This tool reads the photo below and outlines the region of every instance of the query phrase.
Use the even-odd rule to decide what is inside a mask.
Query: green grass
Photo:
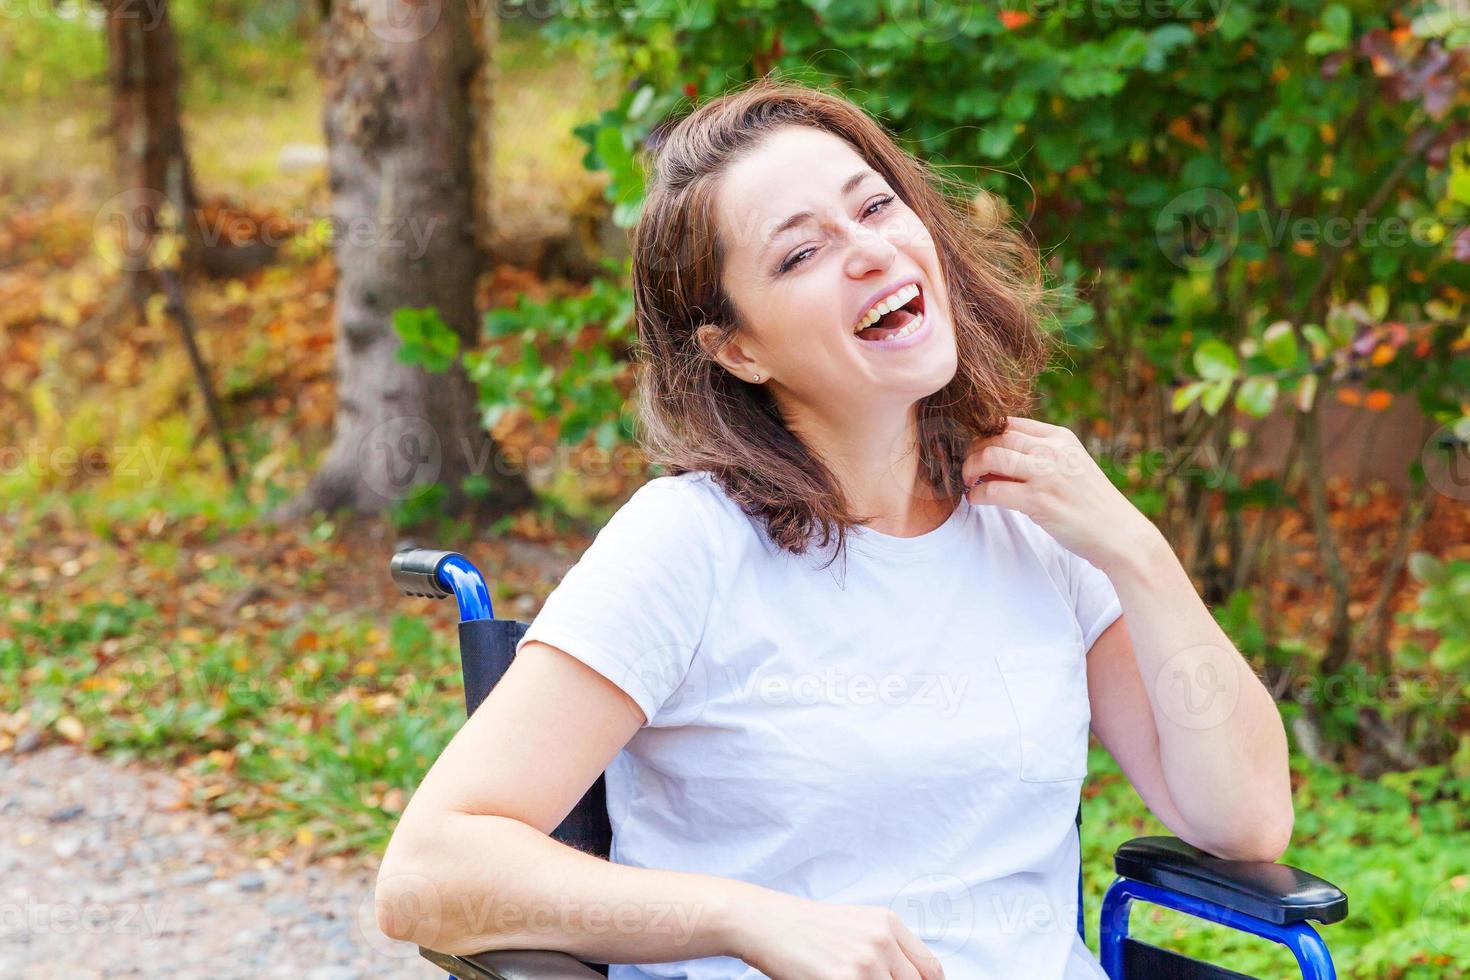
[[[83,745],[111,757],[185,766],[198,775],[194,802],[233,810],[265,852],[302,840],[318,854],[383,847],[396,812],[463,718],[462,696],[452,634],[438,635],[411,615],[330,612],[317,605],[288,626],[253,630],[248,623],[170,628],[156,604],[121,595],[68,606],[45,597],[12,593],[0,602],[0,619],[10,627],[0,646],[0,709],[12,715],[24,710],[31,725],[67,733],[78,724]],[[214,583],[238,582],[238,571],[222,564],[207,575]],[[100,650],[110,650],[111,660],[98,669]]]

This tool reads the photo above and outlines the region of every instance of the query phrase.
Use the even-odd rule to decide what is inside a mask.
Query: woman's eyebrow
[[[814,218],[814,213],[808,210],[795,213],[787,218],[771,232],[763,251],[770,248],[771,243],[783,233],[796,225]],[[871,169],[865,169],[854,174],[844,182],[839,192],[840,196],[846,196],[865,179],[871,176],[877,176],[876,172]]]

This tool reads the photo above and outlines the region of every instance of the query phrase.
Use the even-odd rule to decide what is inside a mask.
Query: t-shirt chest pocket
[[[1052,643],[1025,645],[996,651],[995,658],[1018,729],[1021,781],[1040,782],[1084,779],[1087,768],[1087,738],[1090,716],[1084,653],[1080,639]]]

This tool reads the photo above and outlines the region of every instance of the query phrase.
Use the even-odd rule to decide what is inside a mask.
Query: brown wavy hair
[[[956,501],[964,488],[961,469],[973,439],[1003,433],[1007,415],[1025,414],[1033,402],[1035,377],[1047,364],[1056,346],[1042,323],[1052,312],[1037,250],[1011,223],[1003,204],[985,194],[984,216],[971,198],[905,150],[867,113],[838,95],[792,82],[766,78],[724,93],[656,130],[650,142],[651,170],[643,209],[632,235],[632,273],[637,339],[635,351],[639,440],[649,460],[671,475],[703,470],[785,550],[802,555],[819,532],[823,549],[837,538],[833,560],[843,551],[847,529],[871,520],[851,513],[841,487],[826,463],[788,428],[768,388],[733,377],[711,354],[735,336],[741,324],[721,278],[724,254],[716,206],[718,181],[737,158],[754,149],[776,129],[791,125],[811,126],[844,139],[922,220],[935,244],[952,305],[958,365],[951,382],[919,402],[917,447],[921,477],[936,496]],[[719,329],[710,349],[700,344],[696,331],[706,323]]]

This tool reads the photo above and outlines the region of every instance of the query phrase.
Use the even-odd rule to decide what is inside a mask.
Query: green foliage
[[[396,358],[404,364],[417,364],[432,372],[443,372],[453,364],[460,348],[459,336],[440,316],[435,308],[418,309],[401,308],[394,311],[392,325],[401,341]]]
[[[625,285],[628,265],[605,262],[609,275],[576,294],[536,302],[521,293],[510,308],[489,311],[484,323],[488,346],[463,354],[463,365],[476,387],[484,424],[492,429],[508,411],[525,410],[536,421],[555,418],[561,440],[572,445],[590,436],[604,450],[633,439],[631,420],[626,413],[632,368],[627,356],[633,340],[632,297]],[[415,311],[400,310],[395,312],[395,327],[404,342],[399,358],[440,372],[453,363],[458,347],[457,336],[434,315],[421,316]]]
[[[104,76],[106,63],[105,41],[100,21],[101,7],[81,4],[24,4],[0,20],[0,90],[30,97],[55,97],[64,95],[80,84]]]
[[[1458,560],[1445,562],[1424,553],[1415,553],[1409,560],[1410,573],[1421,586],[1414,610],[1401,617],[1406,624],[1416,629],[1434,632],[1436,639],[1428,651],[1416,645],[1410,646],[1402,654],[1409,666],[1417,666],[1427,661],[1440,671],[1453,674],[1470,668],[1470,561]]]
[[[1399,741],[1422,758],[1441,760],[1456,777],[1470,779],[1470,733],[1463,730],[1464,705],[1470,700],[1470,583],[1470,560],[1443,561],[1424,553],[1415,553],[1409,560],[1410,573],[1420,586],[1411,610],[1398,616],[1401,623],[1417,632],[1416,637],[1398,645],[1384,661],[1370,665],[1353,662],[1334,675],[1313,679],[1309,690],[1297,692],[1299,700],[1312,704],[1327,736],[1348,744],[1363,742],[1365,717],[1395,732]]]
[[[537,421],[555,416],[562,441],[574,445],[590,435],[605,450],[632,438],[632,427],[625,413],[632,368],[626,357],[633,340],[633,308],[631,295],[617,278],[595,280],[586,292],[535,304],[521,294],[512,309],[491,311],[484,324],[492,346],[487,350],[466,355],[465,365],[478,388],[487,425],[494,425],[504,413],[515,408],[527,409]],[[519,354],[508,361],[502,352],[508,350]],[[549,351],[556,363],[544,360],[542,351]]]
[[[190,95],[215,103],[242,87],[282,90],[294,83],[310,61],[308,46],[314,19],[314,8],[294,0],[269,0],[260,4],[235,1],[172,0],[166,5],[175,31],[184,84]],[[99,91],[105,83],[107,64],[104,11],[100,3],[19,3],[0,17],[0,90],[30,98],[58,99],[75,96],[89,88]],[[156,15],[154,5],[136,4],[127,9],[150,25]]]
[[[1466,378],[1466,333],[1460,304],[1470,283],[1470,238],[1449,234],[1470,216],[1470,158],[1457,140],[1470,99],[1432,48],[1465,43],[1463,25],[1424,6],[1409,32],[1397,31],[1386,10],[1304,0],[1283,14],[1273,3],[1096,5],[1083,17],[1045,8],[1033,13],[974,5],[783,3],[763,0],[691,5],[639,0],[610,17],[567,18],[547,27],[551,40],[597,42],[610,75],[629,79],[612,106],[577,131],[587,147],[585,164],[608,173],[606,192],[619,225],[635,221],[644,170],[638,149],[658,119],[766,72],[838,89],[874,114],[939,171],[1008,198],[1042,243],[1057,242],[1053,272],[1085,301],[1102,287],[1111,300],[1077,337],[1083,373],[1137,370],[1115,357],[1119,348],[1145,358],[1155,376],[1179,379],[1171,407],[1217,415],[1229,405],[1259,418],[1288,396],[1303,410],[1326,390],[1347,381],[1414,393],[1426,406],[1450,419]],[[1395,208],[1336,225],[1366,204],[1416,128],[1433,163],[1401,173]],[[1077,421],[1098,413],[1097,399],[1056,375],[1046,380],[1056,413]],[[546,321],[554,312],[524,303],[497,321],[502,335]],[[1335,262],[1330,289],[1314,289],[1325,261]],[[1393,239],[1387,221],[1419,230],[1402,242]]]

